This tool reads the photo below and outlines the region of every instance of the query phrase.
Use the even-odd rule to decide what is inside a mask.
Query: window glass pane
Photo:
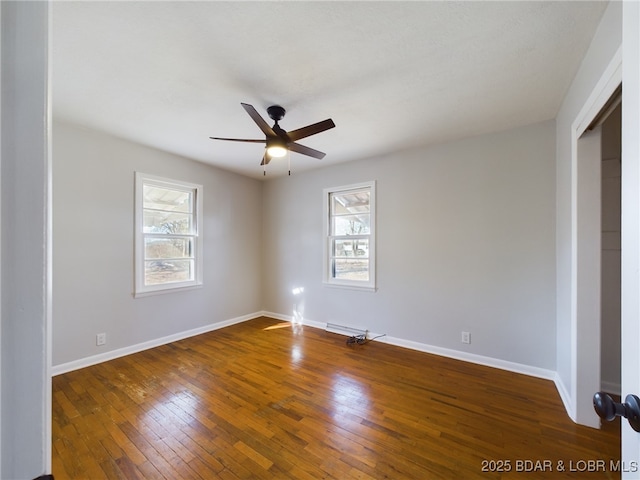
[[[187,258],[191,258],[192,246],[192,238],[144,238],[145,248],[145,259],[164,259]]]
[[[369,241],[366,239],[343,240],[333,240],[333,248],[332,252],[334,257],[351,258],[355,257],[368,258],[369,250]]]
[[[370,193],[368,190],[356,190],[356,191],[336,193],[331,193],[331,215],[337,215],[355,213],[369,213]]]
[[[173,282],[193,281],[194,264],[193,260],[154,260],[150,261],[145,261],[145,285],[154,285]]]
[[[144,222],[143,233],[150,233],[175,234],[187,234],[192,233],[191,220],[193,215],[186,213],[173,213],[164,211],[150,210],[145,209],[143,213],[144,217]]]
[[[349,259],[337,258],[332,261],[332,267],[333,278],[344,280],[369,281],[369,263],[368,259]]]
[[[333,235],[339,236],[340,235],[366,235],[370,234],[370,217],[368,213],[363,215],[349,215],[333,217],[332,221]]]
[[[172,189],[171,188],[161,187],[145,184],[143,188],[143,203],[145,209],[152,209],[176,212],[192,212],[192,192]]]

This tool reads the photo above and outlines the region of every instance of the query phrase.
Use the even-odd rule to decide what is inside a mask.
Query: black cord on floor
[[[367,339],[365,334],[360,334],[362,335],[353,336],[349,337],[346,341],[347,345],[359,344],[360,345],[371,342],[371,341],[384,336],[387,334],[382,334],[372,338],[368,339]]]

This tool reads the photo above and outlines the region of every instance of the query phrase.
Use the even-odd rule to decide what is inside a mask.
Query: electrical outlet
[[[97,346],[101,346],[106,344],[106,333],[100,333],[96,335],[96,344]]]
[[[469,344],[471,343],[470,332],[467,332],[463,331],[461,337],[461,342],[465,344]]]

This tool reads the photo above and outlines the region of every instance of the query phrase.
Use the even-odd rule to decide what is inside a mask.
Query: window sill
[[[133,295],[134,298],[139,298],[157,295],[175,293],[199,289],[202,288],[202,284],[198,284],[196,285],[180,286],[174,287],[149,290],[134,292]]]
[[[359,291],[374,292],[378,291],[376,286],[367,286],[350,284],[334,283],[324,281],[323,285],[331,288],[346,289]]]

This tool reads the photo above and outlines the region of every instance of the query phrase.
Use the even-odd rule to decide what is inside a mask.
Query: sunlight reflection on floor
[[[294,345],[291,351],[291,358],[294,363],[296,363],[303,359],[303,350],[300,345]]]
[[[266,327],[262,330],[272,330],[276,329],[285,328],[291,327],[292,324],[289,322],[282,322],[277,324]]]
[[[334,403],[333,408],[334,412],[333,414],[334,418],[339,419],[344,416],[349,416],[353,415],[354,411],[359,415],[366,417],[369,412],[371,401],[368,390],[368,386],[354,379],[338,373],[333,378],[334,382],[333,387],[333,397]]]
[[[264,328],[262,329],[266,331],[286,328],[292,328],[293,333],[298,334],[303,331],[303,326],[301,321],[297,322],[294,318],[291,322],[283,322],[276,324]]]

